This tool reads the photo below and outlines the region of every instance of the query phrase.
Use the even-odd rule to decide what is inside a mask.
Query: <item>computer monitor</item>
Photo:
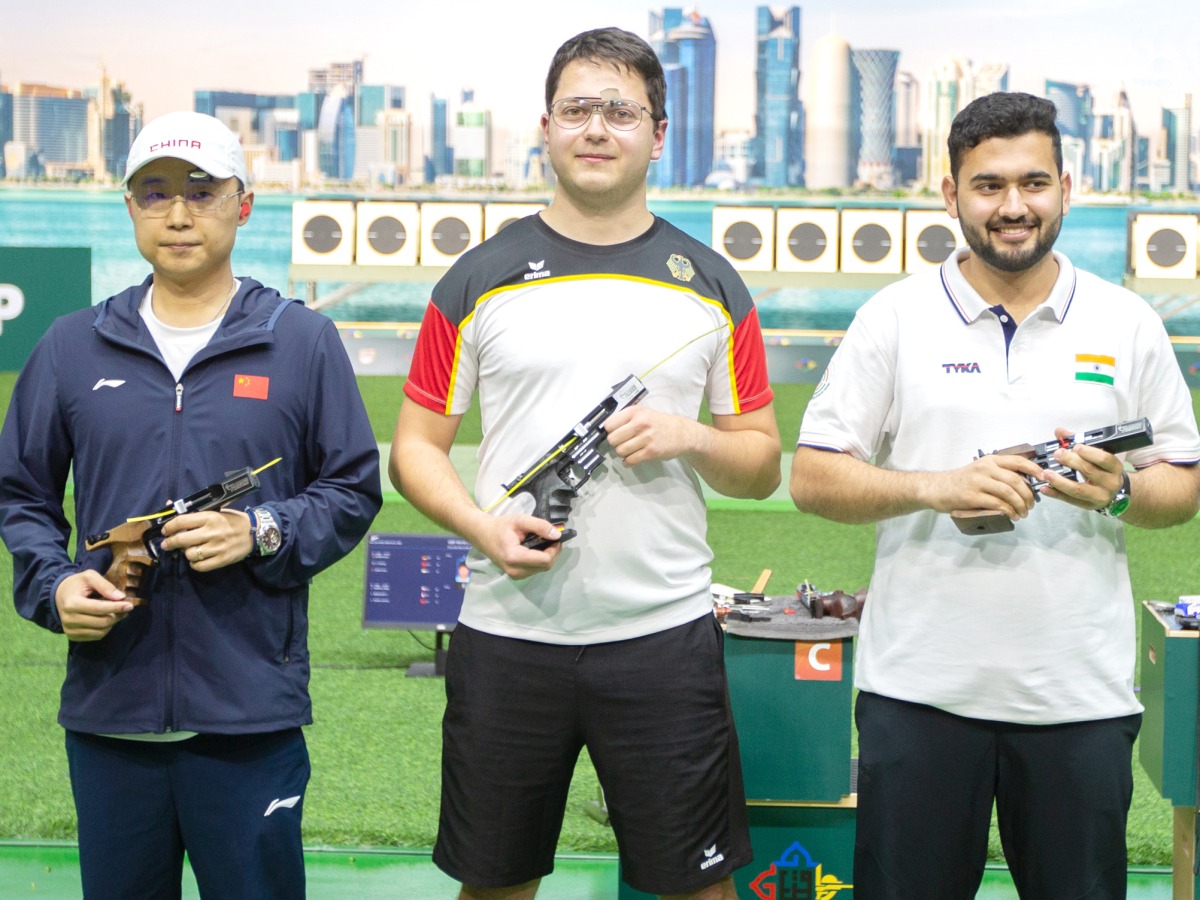
[[[452,631],[458,619],[465,587],[471,575],[465,563],[471,544],[457,536],[446,534],[370,533],[366,538],[363,628],[391,628],[434,631],[440,633]]]

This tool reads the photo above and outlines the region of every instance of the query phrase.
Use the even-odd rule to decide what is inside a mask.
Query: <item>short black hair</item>
[[[633,33],[613,27],[585,31],[566,41],[555,54],[546,81],[545,90],[547,111],[552,104],[563,70],[574,61],[605,62],[619,70],[626,68],[640,75],[645,84],[652,118],[656,123],[666,119],[665,103],[666,83],[662,66],[656,54],[646,41]]]
[[[956,184],[963,157],[966,153],[986,140],[994,138],[1014,138],[1035,132],[1044,134],[1052,139],[1058,174],[1062,175],[1063,165],[1061,135],[1056,124],[1057,110],[1052,101],[1026,93],[1016,92],[996,92],[975,99],[958,113],[952,123],[947,142],[950,158],[951,175]]]

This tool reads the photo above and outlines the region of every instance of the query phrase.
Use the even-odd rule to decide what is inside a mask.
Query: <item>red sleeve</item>
[[[763,407],[773,399],[773,392],[770,386],[763,340],[756,308],[751,310],[736,327],[733,336],[733,354],[734,380],[738,412],[747,412]]]
[[[404,391],[409,398],[427,408],[449,415],[450,391],[457,360],[458,328],[431,302],[427,307],[419,332]]]

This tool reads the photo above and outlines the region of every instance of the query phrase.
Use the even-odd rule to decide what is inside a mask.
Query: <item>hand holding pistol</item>
[[[533,515],[551,522],[561,530],[560,542],[575,536],[575,530],[565,528],[571,509],[571,504],[580,489],[603,460],[599,445],[607,438],[603,425],[612,414],[638,402],[648,391],[636,376],[630,375],[614,387],[611,393],[581,420],[543,456],[504,487],[506,497],[524,492],[533,495],[535,502]],[[522,542],[522,546],[541,551],[555,542],[531,533]]]
[[[1143,447],[1153,443],[1153,429],[1148,419],[1142,418],[1079,433],[1061,441],[1057,438],[1034,445],[1026,443],[995,451],[998,455],[1019,455],[1029,459],[1042,469],[1052,471],[1078,481],[1084,480],[1079,473],[1055,461],[1054,451],[1077,444],[1085,444],[1115,454]],[[991,510],[964,510],[951,513],[952,520],[962,533],[970,535],[1013,531],[1015,525],[1005,514]],[[1027,478],[1028,483],[1038,497],[1037,490],[1048,482]],[[979,456],[986,455],[980,450]]]
[[[145,604],[147,599],[138,595],[146,569],[159,565],[161,553],[162,526],[171,519],[181,514],[218,509],[260,486],[256,472],[247,467],[227,475],[226,479],[178,500],[169,500],[165,511],[150,516],[128,520],[120,525],[99,534],[87,537],[84,544],[89,552],[104,547],[112,547],[113,560],[104,577],[125,594],[130,603],[136,606]]]

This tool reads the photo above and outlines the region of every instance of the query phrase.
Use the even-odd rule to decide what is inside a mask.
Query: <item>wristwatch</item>
[[[274,555],[280,548],[282,541],[281,531],[273,515],[266,506],[247,508],[246,512],[250,516],[251,534],[255,544],[252,556],[268,557]]]
[[[1112,499],[1108,506],[1096,511],[1107,517],[1117,518],[1125,513],[1131,501],[1131,481],[1128,473],[1124,471],[1122,485]]]

